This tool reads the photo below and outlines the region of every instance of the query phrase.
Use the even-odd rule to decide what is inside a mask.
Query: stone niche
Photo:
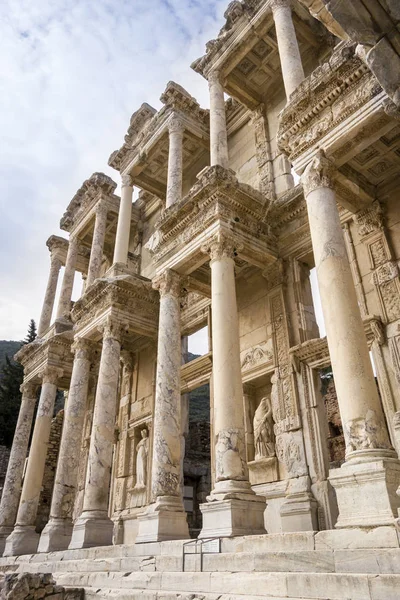
[[[128,491],[129,499],[129,508],[134,509],[148,505],[150,472],[150,443],[151,421],[144,421],[135,425],[130,429],[129,434],[131,442],[131,448],[132,466],[130,470],[133,476],[130,479],[131,485]]]
[[[279,479],[278,461],[276,456],[275,447],[274,422],[272,414],[271,395],[271,384],[269,376],[265,376],[244,385],[244,400],[246,443],[246,448],[250,482],[253,485],[263,484],[278,481]]]

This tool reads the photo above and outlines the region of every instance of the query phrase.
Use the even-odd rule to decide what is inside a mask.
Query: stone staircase
[[[194,545],[179,541],[75,550],[0,559],[0,573],[52,573],[57,584],[65,587],[84,588],[86,599],[113,598],[120,600],[193,600],[197,598],[204,600],[258,600],[262,597],[271,600],[400,600],[400,552],[398,536],[394,529],[384,527],[368,532],[359,530],[278,534],[221,539],[220,553],[194,555]]]

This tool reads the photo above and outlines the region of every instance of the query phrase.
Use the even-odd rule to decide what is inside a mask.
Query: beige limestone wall
[[[254,188],[258,188],[259,184],[259,177],[256,157],[255,134],[253,126],[249,120],[239,129],[229,136],[228,141],[229,163],[229,167],[236,172],[236,176],[240,182],[253,186]]]

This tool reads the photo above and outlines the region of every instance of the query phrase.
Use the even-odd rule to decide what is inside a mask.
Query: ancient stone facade
[[[366,531],[397,538],[400,476],[400,278],[400,219],[399,198],[400,128],[397,93],[378,76],[378,68],[329,11],[329,3],[281,0],[250,0],[229,3],[225,26],[191,67],[209,82],[210,109],[204,109],[182,86],[170,81],[161,97],[162,107],[159,112],[144,102],[131,118],[122,146],[111,154],[109,163],[121,176],[121,196],[116,195],[117,183],[100,172],[89,177],[70,202],[60,224],[70,238],[50,237],[51,264],[38,338],[16,355],[25,368],[25,384],[43,385],[21,493],[22,472],[8,482],[13,503],[1,503],[0,522],[5,556],[99,546],[188,539],[189,528],[203,538],[323,531],[328,545],[339,539],[334,528],[343,530],[342,540],[360,540]],[[34,530],[56,389],[68,391],[49,519],[40,537]],[[210,475],[193,462],[193,444],[188,426],[187,393],[209,382],[210,386]],[[190,362],[185,361],[188,336],[208,325],[209,352]],[[320,338],[314,308],[310,272],[315,267],[327,336]],[[322,395],[320,372],[332,365],[336,391]],[[87,280],[80,299],[71,305],[72,286],[76,270]],[[60,265],[65,265],[60,301],[52,321],[55,290]],[[13,454],[22,456],[27,433],[21,432]],[[202,479],[196,492],[189,490],[192,476]],[[201,452],[207,452],[203,434],[197,437]],[[139,188],[138,200],[132,203],[134,187]]]

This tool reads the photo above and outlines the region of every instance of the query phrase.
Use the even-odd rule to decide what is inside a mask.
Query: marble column
[[[182,500],[181,483],[181,377],[180,292],[180,277],[173,271],[167,270],[153,281],[153,287],[160,291],[160,308],[154,417],[152,466],[151,471],[151,496],[152,502],[144,515],[139,517],[139,528],[136,543],[177,539],[189,538],[188,526]]]
[[[4,556],[12,556],[36,553],[40,535],[35,532],[35,526],[39,501],[41,492],[51,426],[57,389],[57,381],[62,375],[62,370],[52,367],[46,367],[42,375],[42,386],[28,460],[15,526],[13,531],[6,541]]]
[[[79,250],[79,240],[75,235],[69,238],[69,244],[65,267],[62,285],[59,300],[57,312],[57,319],[64,318],[69,318],[74,281],[76,264]]]
[[[340,515],[336,527],[381,525],[393,523],[393,511],[400,502],[395,493],[400,477],[400,464],[389,440],[387,427],[370,360],[368,347],[357,299],[336,202],[334,187],[335,169],[333,164],[320,150],[302,176],[302,180],[307,206],[314,257],[331,361],[346,444],[346,460],[343,466],[330,472],[330,482],[336,490]]]
[[[300,54],[299,47],[293,22],[291,4],[290,0],[273,0],[270,4],[274,19],[280,59],[282,73],[287,100],[293,92],[304,79],[304,72]]]
[[[118,263],[127,264],[130,237],[133,190],[133,178],[129,175],[122,175],[122,181],[121,196],[118,219],[113,264]]]
[[[86,288],[93,284],[93,282],[99,277],[102,261],[106,230],[108,209],[105,203],[100,203],[96,208],[96,212],[94,230],[89,265],[86,283]]]
[[[184,124],[174,115],[168,124],[169,136],[168,174],[167,182],[166,205],[167,208],[176,202],[180,201],[182,197],[183,165],[183,146]]]
[[[109,318],[104,326],[101,359],[95,401],[84,496],[82,513],[74,525],[71,542],[69,549],[108,545],[112,544],[113,524],[108,514],[111,471],[115,434],[121,343],[123,330],[119,323]]]
[[[236,250],[234,240],[219,234],[212,239],[203,250],[210,255],[211,279],[212,335],[213,367],[214,411],[213,417],[215,446],[215,484],[207,503],[201,506],[203,517],[203,528],[199,537],[229,536],[265,533],[263,515],[265,508],[265,499],[255,495],[250,486],[246,459],[243,390],[241,371],[239,328],[235,285],[234,258]]]
[[[49,277],[42,309],[38,330],[38,337],[40,338],[49,327],[51,323],[51,318],[53,310],[59,274],[62,264],[61,260],[57,257],[51,254],[51,261]]]
[[[72,516],[78,480],[78,472],[81,455],[81,446],[85,412],[88,393],[92,346],[90,342],[82,338],[78,338],[71,347],[75,355],[67,403],[65,409],[64,422],[52,497],[49,521],[42,532],[39,543],[38,552],[50,552],[67,549],[71,539],[73,526],[72,521]]]
[[[210,96],[210,166],[219,165],[225,168],[229,167],[228,150],[228,145],[226,119],[225,103],[223,87],[220,81],[218,72],[212,71],[208,77]]]
[[[4,552],[6,539],[12,532],[16,518],[20,497],[23,472],[26,457],[36,401],[37,383],[28,382],[21,385],[22,399],[18,419],[16,427],[5,480],[2,493],[0,507],[0,555]]]

